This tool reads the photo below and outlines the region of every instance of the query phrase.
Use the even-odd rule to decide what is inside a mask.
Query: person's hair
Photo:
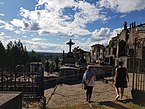
[[[123,61],[121,61],[120,60],[119,65],[123,65]]]
[[[87,67],[88,70],[92,68],[91,67],[89,64]]]

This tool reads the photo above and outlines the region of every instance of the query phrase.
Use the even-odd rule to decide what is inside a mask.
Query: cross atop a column
[[[69,46],[69,52],[71,52],[71,46],[75,44],[75,43],[72,42],[70,38],[70,41],[65,44],[68,44]]]

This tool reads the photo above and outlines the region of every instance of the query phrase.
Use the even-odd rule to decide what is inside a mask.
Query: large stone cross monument
[[[70,41],[65,44],[68,44],[69,46],[69,52],[71,52],[71,46],[75,44],[75,42],[74,44],[70,38]]]
[[[65,44],[69,45],[69,53],[68,51],[67,55],[64,60],[66,66],[67,65],[71,66],[75,65],[75,59],[73,53],[71,51],[72,44],[73,46],[75,43],[74,44],[70,38],[70,41]]]

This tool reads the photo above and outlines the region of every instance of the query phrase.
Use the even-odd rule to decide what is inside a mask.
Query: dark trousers
[[[93,87],[94,86],[87,86],[86,94],[87,100],[88,101],[90,101],[92,95]]]

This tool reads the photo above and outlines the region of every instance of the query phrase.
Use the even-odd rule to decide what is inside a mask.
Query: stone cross
[[[65,44],[68,44],[69,46],[69,52],[71,52],[71,46],[75,44],[75,43],[72,42],[70,38],[70,41]]]

